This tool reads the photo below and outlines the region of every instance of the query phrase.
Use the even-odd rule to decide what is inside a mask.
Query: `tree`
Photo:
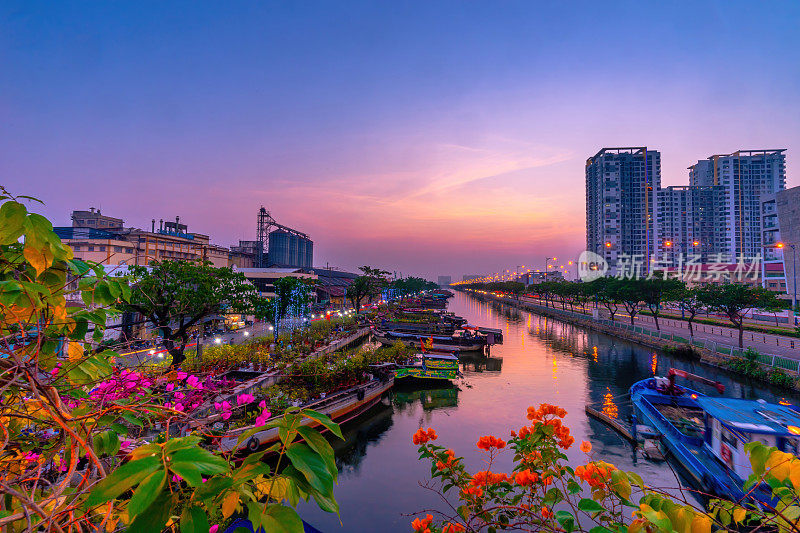
[[[693,338],[693,321],[698,313],[702,311],[706,306],[700,297],[701,288],[693,287],[689,287],[683,282],[674,295],[675,299],[686,315],[687,319],[690,338]]]
[[[308,307],[309,291],[311,285],[309,280],[292,276],[285,276],[274,281],[274,288],[276,296],[272,299],[267,307],[267,319],[272,322],[274,337],[277,343],[279,329],[281,322],[291,314],[299,316],[304,315]]]
[[[389,285],[385,277],[391,274],[387,271],[367,266],[363,266],[359,268],[363,274],[355,279],[347,289],[347,296],[356,311],[361,308],[361,302],[366,298],[370,301],[381,293],[382,289]]]
[[[218,395],[220,380],[176,373],[157,375],[114,366],[116,352],[99,350],[107,318],[123,300],[129,300],[132,292],[126,279],[109,277],[101,265],[74,259],[72,250],[61,242],[47,219],[32,212],[0,188],[0,221],[0,427],[3,436],[0,442],[0,531],[163,531],[169,520],[171,531],[210,531],[209,516],[230,519],[238,505],[258,528],[283,531],[302,531],[302,521],[294,509],[298,497],[315,500],[324,511],[339,512],[333,493],[337,475],[333,450],[315,428],[299,426],[307,418],[341,438],[341,430],[327,416],[311,411],[289,410],[284,418],[274,417],[266,425],[278,429],[280,443],[276,450],[282,460],[273,470],[261,461],[265,451],[237,464],[232,455],[200,446],[201,436],[170,437],[178,433],[190,433],[191,406],[174,403],[190,395],[200,404]],[[142,437],[143,427],[149,436],[141,447],[132,443]],[[209,434],[211,428],[203,426],[198,433]],[[72,304],[82,298],[85,308]],[[168,430],[151,434],[160,425]],[[296,442],[300,436],[312,445]]]
[[[629,315],[631,325],[634,326],[635,316],[641,308],[641,304],[643,297],[643,280],[635,279],[616,279],[607,285],[607,290],[611,292],[616,299],[620,301]]]
[[[609,312],[611,321],[614,322],[616,314],[621,303],[616,284],[618,280],[610,277],[602,277],[594,280],[588,284],[595,295],[600,304],[604,306]]]
[[[189,340],[189,330],[207,317],[225,312],[246,312],[252,308],[253,300],[258,295],[255,287],[249,283],[243,273],[235,273],[229,268],[215,268],[208,262],[198,264],[183,261],[152,262],[149,267],[133,266],[129,269],[133,290],[131,296],[123,305],[124,310],[137,312],[159,330],[164,346],[172,357],[171,365],[178,368],[185,359],[184,351]]]
[[[660,326],[658,320],[660,313],[662,304],[666,302],[678,300],[685,285],[682,281],[673,278],[667,279],[658,276],[650,279],[641,280],[639,284],[640,294],[642,299],[654,317],[656,328],[660,332]]]
[[[709,309],[726,315],[728,319],[739,331],[739,347],[743,348],[744,319],[747,311],[754,309],[768,309],[776,306],[777,294],[762,287],[736,283],[724,283],[722,284],[707,284],[701,288],[698,294],[699,300]]]

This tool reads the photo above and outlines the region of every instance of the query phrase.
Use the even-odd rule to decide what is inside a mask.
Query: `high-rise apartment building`
[[[585,169],[586,185],[586,213],[587,249],[600,255],[607,261],[612,273],[616,271],[619,260],[624,256],[637,259],[647,266],[655,252],[655,209],[656,193],[660,188],[661,175],[660,152],[642,147],[623,148],[604,148],[587,160]]]
[[[681,255],[686,260],[693,257],[694,261],[703,263],[716,260],[716,255],[722,247],[725,235],[725,223],[724,212],[720,209],[724,204],[724,188],[720,186],[692,185],[688,186],[670,186],[657,191],[655,255],[662,264],[674,265],[679,264]]]
[[[780,191],[775,194],[766,194],[762,196],[762,240],[764,247],[764,262],[762,268],[763,278],[763,286],[774,291],[785,292],[795,299],[798,293],[795,287],[795,283],[798,278],[795,269],[800,265],[797,254],[800,243],[800,186]]]
[[[690,186],[717,186],[722,188],[724,196],[722,205],[718,206],[724,217],[724,226],[720,226],[721,238],[718,252],[724,254],[733,263],[741,257],[750,258],[762,255],[761,214],[761,195],[777,193],[785,188],[785,149],[771,149],[767,150],[740,150],[730,154],[714,155],[689,167]]]

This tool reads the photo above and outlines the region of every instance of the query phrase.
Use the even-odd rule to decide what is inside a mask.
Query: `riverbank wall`
[[[651,348],[674,352],[691,348],[698,356],[698,362],[723,370],[733,375],[742,376],[754,379],[758,378],[735,371],[727,363],[738,356],[733,353],[721,353],[681,338],[677,340],[673,334],[655,335],[644,334],[644,329],[639,327],[632,329],[621,323],[613,323],[608,320],[597,320],[587,315],[532,303],[487,293],[464,292],[480,301],[487,301],[500,303],[559,320]],[[756,362],[767,372],[779,369],[794,377],[800,376],[800,363],[793,360],[768,356],[769,361],[761,359]],[[793,379],[791,389],[800,391],[800,380]],[[776,385],[760,378],[759,380],[772,385]],[[636,328],[643,332],[637,332]]]

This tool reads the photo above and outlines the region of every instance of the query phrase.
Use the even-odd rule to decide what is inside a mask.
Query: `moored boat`
[[[423,353],[416,356],[413,364],[398,367],[395,372],[395,380],[408,379],[439,380],[452,380],[458,377],[459,369],[458,357],[449,354],[437,353]]]
[[[311,409],[326,415],[339,424],[349,421],[364,413],[377,404],[388,390],[392,388],[394,379],[387,374],[381,377],[373,379],[366,383],[334,393],[325,397],[300,406],[304,409]],[[247,426],[227,432],[225,436],[220,439],[219,446],[223,451],[248,451],[253,452],[277,442],[279,437],[277,428],[270,428],[256,433],[243,442],[237,443],[238,436],[256,426]],[[318,428],[319,423],[312,419],[304,419],[303,424]]]
[[[753,472],[744,448],[746,443],[758,441],[796,455],[800,446],[800,414],[787,407],[758,400],[713,397],[696,390],[675,385],[675,377],[679,376],[714,385],[722,392],[725,388],[711,380],[671,368],[668,377],[653,377],[635,383],[630,389],[635,415],[638,420],[660,435],[662,443],[698,488],[707,493],[736,501],[749,501],[754,503],[769,504],[772,500],[771,490],[763,483],[748,491],[743,490],[744,483]]]
[[[478,351],[483,349],[486,344],[486,338],[476,335],[454,335],[450,336],[436,335],[423,335],[412,333],[376,330],[375,333],[375,339],[385,345],[393,345],[397,342],[400,341],[412,347],[418,347],[425,343],[426,347],[437,350],[449,350],[458,349],[461,351]]]

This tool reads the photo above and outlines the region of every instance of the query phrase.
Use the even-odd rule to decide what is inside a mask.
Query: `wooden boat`
[[[773,500],[770,488],[763,483],[747,493],[743,490],[744,481],[753,473],[743,445],[756,440],[796,455],[800,449],[800,414],[788,407],[763,401],[711,397],[699,391],[675,385],[675,377],[680,376],[718,386],[720,392],[725,388],[711,380],[671,368],[668,377],[649,378],[636,383],[630,388],[635,417],[661,436],[661,441],[672,456],[700,489],[708,493],[736,501],[740,500],[769,505]]]
[[[415,355],[415,362],[412,364],[398,367],[395,373],[395,380],[408,379],[441,380],[454,380],[458,375],[458,357],[449,354],[435,353],[424,353]]]
[[[486,344],[486,338],[478,335],[471,336],[467,335],[454,335],[450,336],[434,335],[424,335],[391,331],[375,330],[375,339],[385,345],[393,345],[397,342],[400,341],[412,347],[417,347],[421,346],[423,342],[432,349],[439,350],[449,350],[458,349],[463,352],[466,351],[481,351]]]
[[[349,421],[367,411],[379,402],[384,394],[393,386],[394,378],[386,376],[372,380],[368,382],[330,395],[322,399],[315,400],[300,407],[310,409],[329,416],[334,421],[340,424]],[[256,426],[247,426],[233,430],[220,439],[219,447],[224,451],[236,450],[253,452],[277,442],[279,438],[277,428],[272,428],[256,433],[247,440],[237,445],[238,436]],[[305,419],[303,423],[312,427],[318,427],[319,423],[310,419]]]

